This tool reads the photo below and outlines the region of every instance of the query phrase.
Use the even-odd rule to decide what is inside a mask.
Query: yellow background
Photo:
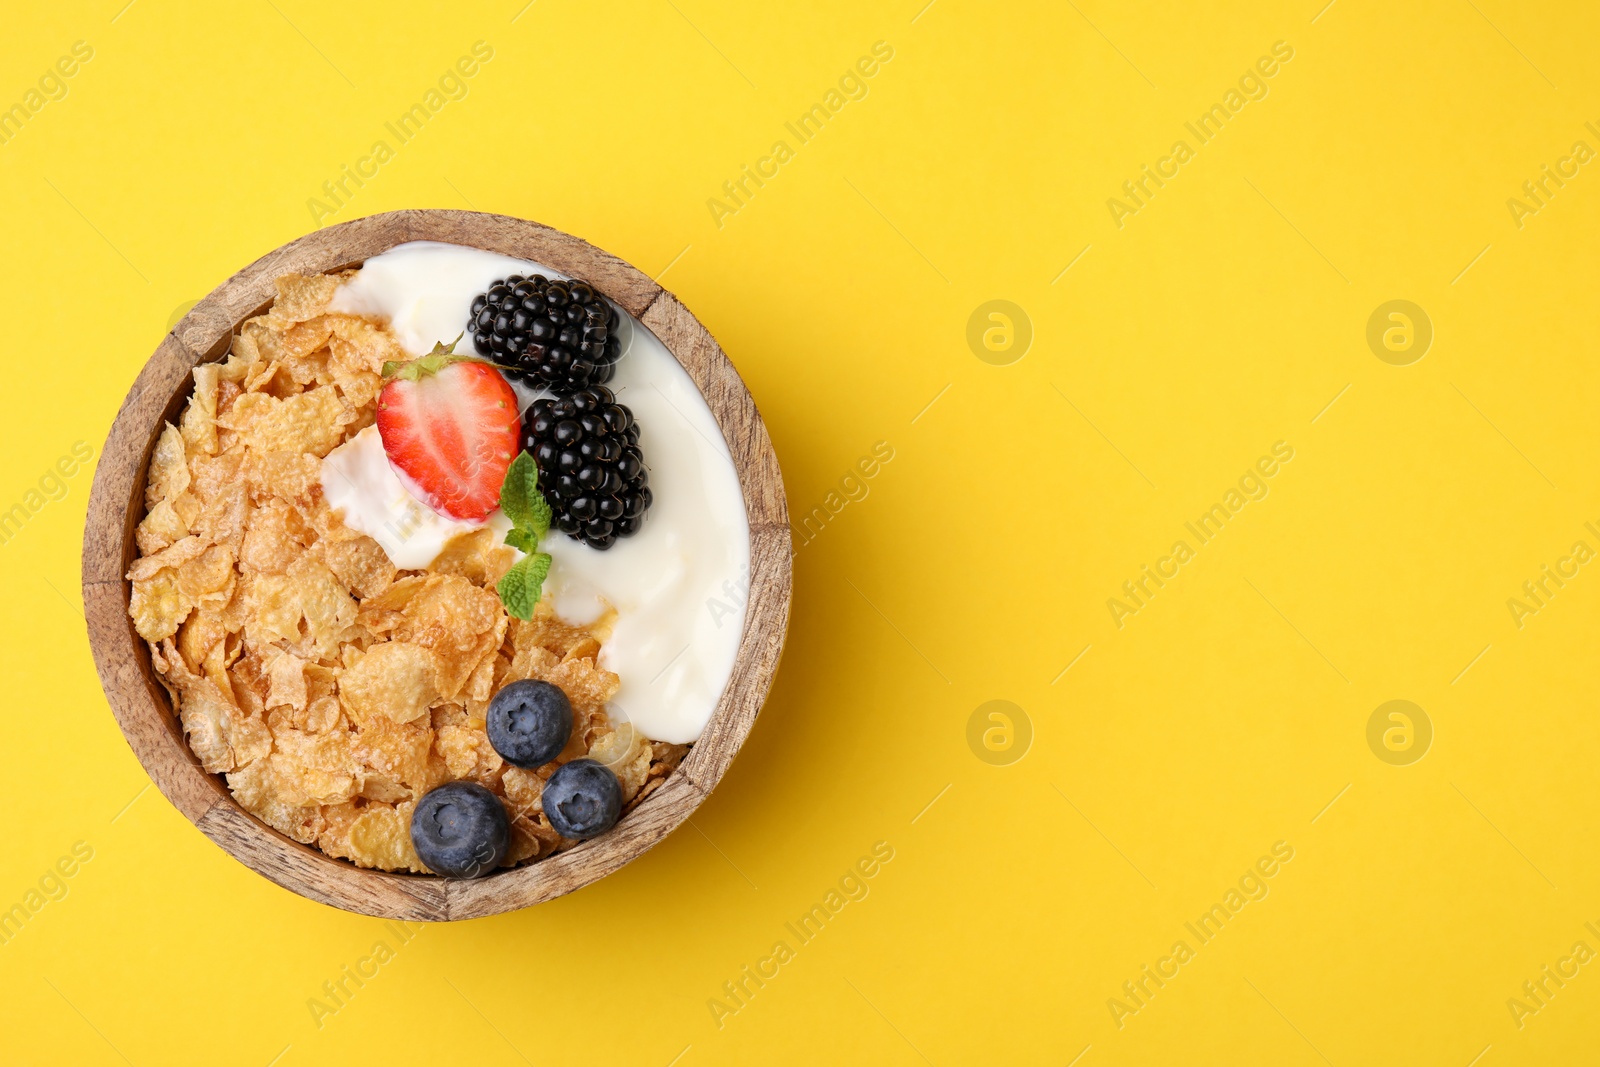
[[[1594,301],[1600,174],[1592,162],[1519,228],[1505,202],[1600,123],[1593,6],[1476,0],[1003,5],[957,0],[781,5],[685,0],[335,4],[266,0],[224,4],[10,5],[0,40],[0,106],[19,100],[79,39],[95,54],[0,152],[5,225],[2,509],[18,502],[78,439],[98,448],[124,393],[175,314],[253,258],[314,227],[308,203],[480,39],[494,59],[327,222],[403,207],[470,207],[536,219],[574,232],[664,278],[723,343],[767,418],[796,513],[821,505],[880,440],[895,457],[797,553],[794,619],[778,683],[741,757],[693,821],[615,877],[554,903],[491,919],[423,929],[320,1029],[306,1002],[392,932],[273,887],[202,838],[148,783],[112,721],[89,660],[76,582],[88,471],[0,548],[7,727],[0,748],[0,909],[19,901],[80,840],[95,854],[0,952],[0,1046],[8,1063],[278,1064],[410,1061],[741,1063],[1579,1064],[1600,1061],[1600,963],[1590,962],[1520,1028],[1506,1003],[1600,924],[1595,653],[1600,566],[1590,563],[1519,629],[1506,602],[1600,523]],[[1106,605],[1279,440],[1294,460],[1121,629]],[[1152,164],[1278,40],[1294,58],[1121,229],[1105,202]],[[1409,767],[1383,763],[1366,744],[1368,716],[1391,698],[1416,702],[1434,725],[1431,751]],[[1393,367],[1367,348],[1367,318],[1391,298],[1425,308],[1435,339],[1420,362]],[[1024,308],[1035,338],[1021,360],[996,367],[967,347],[968,317],[995,298]],[[990,699],[1017,704],[1034,735],[1022,759],[997,767],[968,747],[968,717]],[[895,856],[809,945],[784,931],[880,840]],[[1280,840],[1295,854],[1208,946],[1184,930]],[[808,145],[784,131],[880,40],[895,54]],[[719,227],[706,201],[782,138],[795,158]],[[1196,956],[1120,1028],[1106,1003],[1182,938]],[[796,956],[720,1028],[707,1002],[783,938]]]

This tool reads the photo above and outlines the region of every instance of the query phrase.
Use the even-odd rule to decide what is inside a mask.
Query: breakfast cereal
[[[322,459],[378,419],[386,367],[409,359],[384,321],[329,308],[348,274],[280,277],[272,309],[242,324],[225,361],[195,368],[193,392],[176,423],[164,426],[150,459],[128,611],[169,694],[191,749],[205,771],[222,775],[239,805],[281,833],[362,867],[427,873],[412,839],[413,815],[427,794],[449,783],[476,783],[499,800],[510,828],[503,866],[541,858],[576,842],[557,833],[542,805],[544,786],[563,764],[590,758],[612,769],[626,805],[660,786],[688,746],[651,741],[627,723],[613,724],[605,709],[620,680],[598,662],[612,620],[603,615],[587,626],[569,626],[539,602],[524,620],[509,613],[496,587],[526,556],[488,525],[453,538],[425,569],[398,569],[377,540],[348,526],[322,490]],[[509,764],[491,743],[485,727],[495,693],[523,678],[550,683],[564,692],[572,712],[571,736],[557,758],[532,769]]]

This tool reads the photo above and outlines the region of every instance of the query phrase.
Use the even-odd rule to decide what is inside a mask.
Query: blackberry
[[[620,351],[620,314],[593,288],[584,282],[552,280],[537,274],[529,276],[513,275],[496,282],[473,300],[468,328],[478,353],[507,368],[508,377],[563,395],[611,380]]]
[[[607,549],[619,538],[637,533],[653,500],[639,442],[639,428],[630,411],[604,385],[592,385],[562,397],[536,399],[523,416],[523,448],[533,456],[539,471],[539,486],[552,509],[555,527],[597,549]]]

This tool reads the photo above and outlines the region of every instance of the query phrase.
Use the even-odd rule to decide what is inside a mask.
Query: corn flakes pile
[[[471,779],[503,798],[512,828],[506,866],[543,857],[575,843],[556,834],[541,807],[542,786],[559,764],[585,755],[616,772],[626,805],[660,787],[687,747],[650,741],[624,722],[613,728],[604,709],[620,680],[596,664],[603,633],[565,625],[542,603],[530,623],[508,617],[493,587],[513,562],[513,553],[487,528],[454,538],[426,571],[397,571],[376,541],[347,527],[323,500],[319,465],[326,454],[373,422],[383,362],[408,358],[384,323],[328,310],[343,275],[280,277],[272,310],[243,324],[225,361],[195,367],[193,394],[177,425],[166,425],[149,461],[145,516],[137,528],[129,612],[172,699],[190,746],[206,771],[224,774],[236,801],[275,830],[363,867],[426,872],[409,839],[410,816],[423,794],[450,780]],[[486,739],[485,720],[490,698],[504,684],[527,677],[549,681],[567,692],[575,715],[571,741],[555,762],[530,772],[505,763]]]

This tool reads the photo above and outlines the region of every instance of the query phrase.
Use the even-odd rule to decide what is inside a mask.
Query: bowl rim
[[[547,901],[600,879],[640,855],[689,817],[720,780],[753,725],[773,680],[786,636],[792,593],[792,543],[782,477],[769,435],[746,385],[717,342],[676,296],[634,266],[570,234],[518,217],[449,209],[414,209],[382,213],[324,228],[289,242],[240,270],[193,307],[165,336],[136,379],[111,426],[94,475],[83,538],[82,587],[89,642],[103,688],[123,735],[155,785],[178,810],[232,857],[284,888],[336,908],[378,917],[415,921],[444,921],[492,915]],[[692,377],[721,429],[741,484],[750,532],[750,587],[736,663],[706,729],[665,783],[602,835],[543,860],[470,880],[362,869],[281,834],[242,809],[218,776],[204,771],[190,749],[128,613],[131,585],[124,577],[136,553],[133,529],[144,515],[144,488],[149,458],[164,424],[176,418],[190,394],[193,367],[225,357],[236,329],[273,300],[275,279],[289,273],[315,274],[358,266],[373,255],[412,241],[436,241],[477,248],[535,262],[590,283],[651,330]]]

